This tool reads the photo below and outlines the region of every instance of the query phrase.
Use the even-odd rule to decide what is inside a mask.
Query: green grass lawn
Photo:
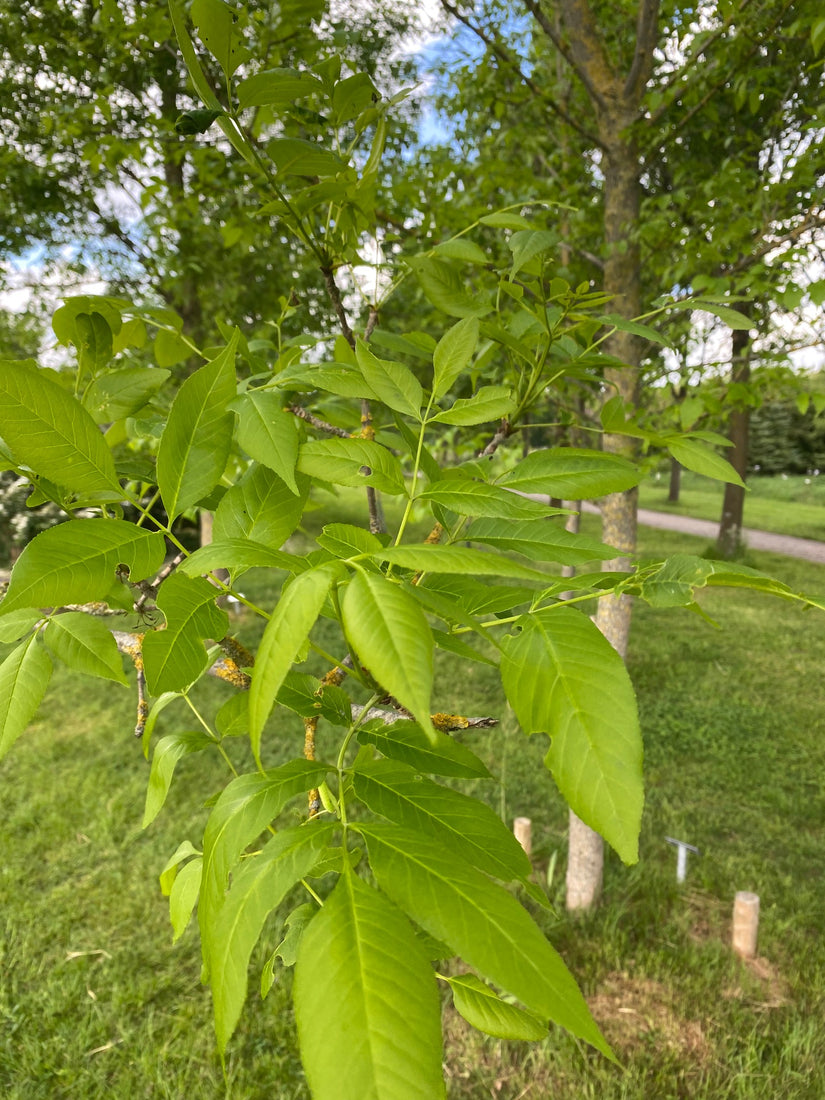
[[[819,476],[761,477],[754,475],[749,478],[744,511],[745,526],[800,537],[825,540],[825,473]],[[653,476],[640,486],[640,507],[719,522],[722,507],[723,485],[683,470],[679,504],[667,503],[668,488],[667,475],[662,471],[658,480]]]
[[[647,799],[639,864],[629,870],[608,856],[603,907],[587,918],[572,920],[563,913],[566,811],[541,763],[547,740],[519,733],[488,668],[444,663],[434,695],[439,709],[501,715],[501,726],[466,737],[502,782],[475,785],[507,817],[532,816],[537,874],[549,881],[556,917],[537,916],[581,983],[622,1064],[617,1068],[558,1032],[534,1046],[483,1039],[446,1010],[446,1068],[451,1099],[669,1100],[673,1098],[819,1100],[825,1095],[825,911],[823,904],[825,721],[821,685],[825,654],[825,616],[748,593],[712,590],[700,598],[717,627],[690,613],[636,608],[629,665],[638,693],[646,750]],[[165,810],[146,832],[140,826],[148,767],[133,736],[134,700],[128,691],[58,672],[40,717],[1,766],[0,1093],[6,1100],[140,1100],[147,1098],[307,1100],[289,1007],[290,975],[282,974],[263,1004],[256,991],[260,967],[278,939],[279,921],[269,924],[251,970],[249,1005],[229,1054],[226,1085],[213,1043],[208,992],[200,986],[197,935],[191,927],[175,946],[156,876],[182,839],[199,842],[205,815],[203,791],[218,790],[226,779],[218,763],[201,754],[182,760]],[[748,967],[732,956],[727,941],[735,891],[755,890],[763,900],[758,962]],[[753,552],[754,562],[796,588],[821,591],[820,569],[808,564]],[[642,529],[642,555],[702,551],[704,541]],[[268,761],[301,751],[301,726],[287,719],[267,742]],[[702,849],[681,889],[675,883],[675,854],[664,835],[683,837]],[[161,717],[161,733],[192,721],[177,703]],[[213,680],[201,687],[206,705],[229,696],[230,688]],[[263,600],[273,599],[265,578],[249,574],[247,588]],[[250,763],[247,747],[233,744],[240,765]],[[251,640],[256,627],[242,618],[239,633]]]

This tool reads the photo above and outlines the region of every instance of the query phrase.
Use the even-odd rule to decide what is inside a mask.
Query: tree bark
[[[629,133],[638,105],[614,100],[598,112],[599,132],[605,146],[605,175],[604,192],[605,258],[603,290],[613,296],[612,309],[624,318],[634,318],[641,313],[640,256],[637,237],[640,206],[639,165],[635,143]],[[571,812],[570,823],[566,905],[570,912],[590,908],[598,903],[602,889],[603,867],[603,840]],[[620,556],[602,566],[607,571],[622,571],[629,568],[629,559],[636,551],[637,491],[633,490],[604,497],[602,504],[602,540],[620,551]],[[607,398],[617,394],[634,406],[638,399],[640,353],[639,340],[631,334],[617,331],[605,344],[605,351],[627,365],[606,370]],[[623,659],[627,652],[632,606],[630,598],[601,597],[594,622]],[[633,458],[638,448],[634,440],[627,436],[604,434],[603,450]]]
[[[613,68],[600,30],[587,0],[561,0],[560,9],[566,38],[563,42],[543,18],[537,4],[526,0],[526,4],[580,78],[594,109],[602,152],[605,256],[603,290],[612,297],[612,310],[626,320],[641,315],[641,264],[638,234],[640,215],[640,166],[634,131],[651,66],[658,21],[658,0],[639,0],[636,47],[631,73],[624,75]],[[598,902],[602,890],[603,840],[571,813],[570,823],[566,905],[572,911],[590,908]],[[636,546],[637,491],[631,491],[607,496],[602,503],[603,541],[618,548],[620,555],[602,568],[619,572],[627,568]],[[606,398],[618,395],[633,405],[637,404],[641,351],[638,339],[631,334],[617,331],[605,344],[605,351],[627,365],[605,370]],[[631,613],[630,598],[606,596],[600,599],[594,622],[623,659],[627,652]],[[638,445],[627,436],[605,434],[602,445],[606,451],[634,458]]]
[[[671,457],[670,466],[669,490],[667,499],[668,503],[678,503],[680,498],[681,478],[682,466],[675,458]]]
[[[735,558],[741,551],[745,490],[742,486],[726,482],[724,492],[722,512],[715,550],[719,557],[728,560]],[[743,404],[733,409],[730,419],[729,437],[733,445],[728,451],[726,456],[744,482],[747,475],[750,419],[750,407]],[[732,364],[731,383],[747,384],[750,378],[750,334],[748,330],[734,330],[732,336]]]

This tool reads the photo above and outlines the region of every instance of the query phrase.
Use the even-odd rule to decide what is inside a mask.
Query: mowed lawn
[[[748,593],[716,591],[701,594],[701,607],[717,626],[690,612],[636,608],[629,665],[638,693],[646,750],[647,799],[639,865],[629,869],[608,856],[603,906],[588,918],[570,920],[563,903],[567,812],[541,763],[547,739],[520,734],[487,667],[444,663],[437,678],[437,709],[501,716],[500,727],[466,736],[501,781],[475,785],[508,820],[519,813],[533,817],[536,873],[549,887],[557,915],[535,913],[579,980],[622,1063],[617,1067],[555,1030],[539,1045],[506,1043],[477,1036],[446,1007],[446,1069],[450,1098],[665,1100],[671,1098],[819,1100],[825,1095],[825,794],[825,614]],[[208,991],[201,986],[197,932],[191,927],[175,946],[157,875],[184,838],[198,845],[205,817],[204,794],[219,790],[226,778],[221,761],[201,755],[182,760],[165,811],[147,831],[140,829],[148,767],[134,738],[135,702],[130,691],[57,671],[40,717],[0,766],[3,814],[0,823],[0,1094],[8,1100],[210,1098],[289,1100],[308,1097],[297,1053],[289,999],[290,974],[282,971],[266,1002],[257,993],[261,966],[279,939],[281,921],[272,919],[251,968],[249,1003],[223,1073],[214,1048]],[[736,890],[755,890],[763,902],[758,960],[746,966],[729,952],[730,910]],[[821,568],[754,552],[753,562],[800,590],[825,592]],[[702,551],[702,541],[641,529],[643,556]],[[267,763],[300,752],[303,731],[288,717],[267,743]],[[700,847],[683,888],[675,882],[675,854],[664,836],[677,836]],[[192,717],[180,703],[164,712],[158,732],[190,727]],[[199,690],[208,711],[231,690],[211,680]],[[248,575],[248,590],[272,602],[267,577]],[[232,746],[239,765],[250,765],[249,749],[240,740]],[[252,641],[256,626],[243,618],[239,633]]]

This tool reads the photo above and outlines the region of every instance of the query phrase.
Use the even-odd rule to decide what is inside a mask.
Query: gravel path
[[[745,543],[752,549],[768,551],[817,563],[825,564],[825,542],[768,532],[745,527],[742,532]],[[644,526],[674,531],[705,538],[715,541],[718,533],[718,522],[693,518],[671,513],[665,513],[644,509],[638,509],[638,522]],[[585,504],[584,511],[598,512],[597,506]]]
[[[825,564],[825,542],[769,532],[743,527],[742,534],[746,545],[751,549],[768,551],[813,562]],[[718,533],[718,522],[704,520],[643,509],[639,509],[638,520],[643,525],[661,529],[674,530],[715,540]]]

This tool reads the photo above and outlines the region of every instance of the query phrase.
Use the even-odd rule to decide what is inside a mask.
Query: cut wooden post
[[[733,915],[732,945],[735,952],[744,958],[755,958],[756,952],[758,929],[760,900],[758,895],[750,892],[737,892],[735,896]]]
[[[591,829],[570,809],[569,818],[568,863],[566,878],[566,908],[572,912],[588,910],[597,904],[601,895],[603,879],[604,846],[600,835]]]
[[[516,838],[521,845],[528,857],[531,855],[532,847],[532,834],[531,830],[532,826],[531,819],[527,817],[515,817],[513,824],[513,831]]]

